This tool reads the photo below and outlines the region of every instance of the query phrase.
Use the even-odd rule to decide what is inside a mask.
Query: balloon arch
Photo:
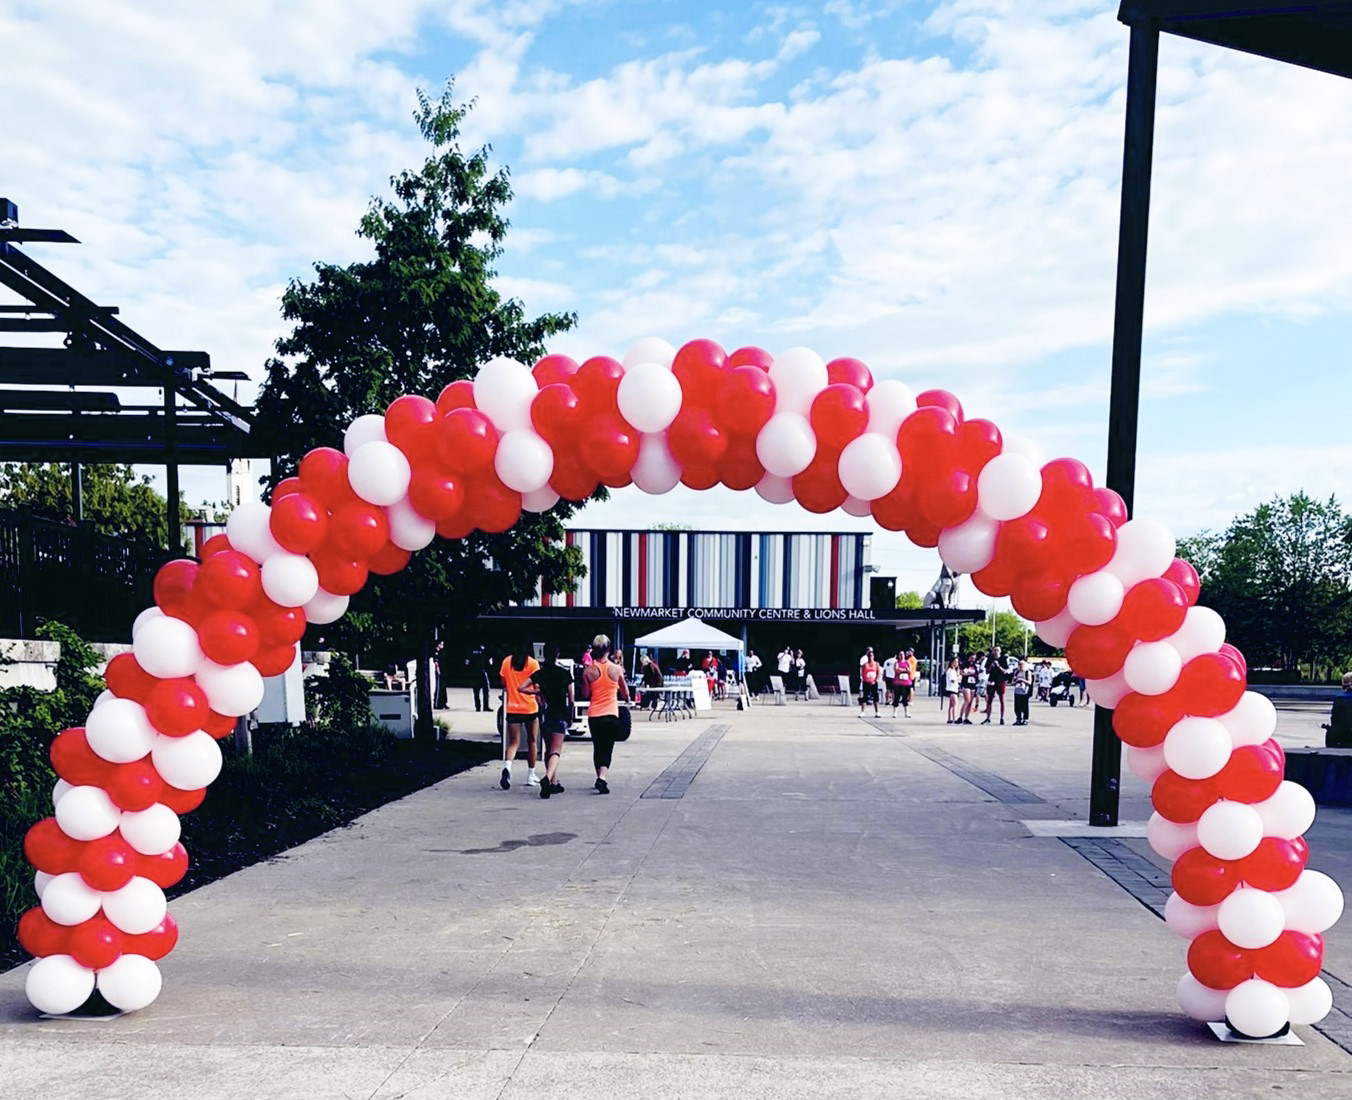
[[[274,491],[272,505],[242,504],[203,549],[203,560],[169,562],[155,578],[155,604],[135,621],[132,650],[108,663],[106,689],[82,727],[62,731],[53,740],[54,815],[34,825],[25,841],[40,900],[19,922],[21,944],[38,959],[27,976],[28,999],[45,1013],[72,1012],[97,989],[114,1007],[130,1011],[153,1003],[162,986],[158,965],[179,936],[163,892],[187,871],[178,816],[197,807],[222,766],[218,743],[263,697],[263,679],[289,669],[307,623],[334,622],[371,573],[393,574],[432,539],[508,530],[522,514],[632,483],[649,493],[724,485],[820,513],[842,508],[931,548],[988,596],[1005,596],[1087,679],[1091,699],[1111,709],[1133,773],[1154,784],[1148,842],[1174,864],[1166,924],[1190,944],[1177,998],[1186,1014],[1259,1037],[1324,1018],[1333,1003],[1321,970],[1324,933],[1342,914],[1342,894],[1330,877],[1305,868],[1315,804],[1303,788],[1286,780],[1272,703],[1246,688],[1245,664],[1215,612],[1197,605],[1198,579],[1162,523],[1128,518],[1120,496],[1094,485],[1084,464],[1064,457],[1040,465],[1033,448],[982,419],[967,419],[953,394],[873,378],[864,363],[794,348],[776,357],[754,347],[729,353],[703,339],[675,348],[649,337],[617,359],[547,356],[532,368],[500,357],[432,399],[401,396],[381,415],[361,415],[346,431],[343,451],[318,447]]]

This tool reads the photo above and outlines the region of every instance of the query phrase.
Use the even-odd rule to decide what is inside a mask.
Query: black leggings
[[[621,731],[620,718],[616,715],[589,717],[588,722],[592,740],[594,768],[598,769],[611,767],[614,745]]]
[[[1026,722],[1029,720],[1029,694],[1014,694],[1014,712],[1016,720]]]

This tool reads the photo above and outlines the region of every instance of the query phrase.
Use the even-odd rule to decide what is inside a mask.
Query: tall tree
[[[273,482],[294,471],[300,458],[315,445],[340,446],[344,427],[361,414],[383,411],[394,398],[410,393],[434,397],[451,381],[471,377],[483,362],[500,355],[530,363],[545,353],[546,339],[575,325],[575,315],[550,313],[529,319],[521,302],[505,298],[491,285],[509,225],[503,211],[512,196],[506,169],[492,170],[487,147],[464,153],[458,140],[469,106],[456,104],[450,82],[435,103],[420,92],[416,123],[431,149],[420,169],[404,171],[391,178],[392,199],[374,198],[356,233],[374,246],[372,258],[344,266],[317,262],[313,281],[292,280],[283,297],[282,314],[294,329],[277,343],[257,405],[257,426],[275,454]],[[436,626],[533,595],[541,578],[552,592],[568,591],[582,572],[580,552],[563,548],[563,522],[575,507],[562,501],[546,514],[528,514],[508,533],[436,541],[395,577],[375,577],[353,602],[351,620],[325,629],[328,641],[384,650],[388,658],[429,654]],[[430,705],[420,697],[424,728],[430,728]]]
[[[138,476],[131,465],[91,464],[82,466],[82,502],[85,521],[103,534],[149,542],[162,547],[168,542],[168,528],[165,499],[153,486],[149,476]],[[0,506],[18,508],[57,522],[73,521],[74,516],[73,490],[70,466],[62,464],[28,464],[0,463]],[[193,515],[179,496],[180,521],[185,524]]]
[[[992,644],[999,645],[1004,653],[1019,656],[1025,654],[1025,645],[1029,654],[1040,655],[1050,651],[1037,637],[1031,625],[1012,611],[996,611],[983,622],[964,623],[958,630],[959,646],[963,653],[983,652],[989,649]]]

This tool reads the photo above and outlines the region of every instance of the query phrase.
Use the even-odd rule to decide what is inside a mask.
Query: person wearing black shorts
[[[865,705],[871,702],[875,717],[879,717],[879,684],[882,678],[882,666],[875,660],[873,648],[869,647],[860,666],[861,691],[860,698],[860,717],[864,717]]]
[[[543,703],[544,717],[541,724],[541,731],[545,741],[545,774],[541,781],[540,798],[545,799],[564,792],[564,788],[557,780],[561,751],[574,709],[574,688],[571,674],[558,664],[559,646],[551,643],[546,649],[544,665],[531,675],[531,682],[522,692],[537,695]]]
[[[986,664],[988,680],[985,716],[982,725],[990,724],[993,705],[998,695],[1001,725],[1005,724],[1005,706],[1006,686],[1010,678],[1010,673],[1002,657],[1000,646],[993,646]]]

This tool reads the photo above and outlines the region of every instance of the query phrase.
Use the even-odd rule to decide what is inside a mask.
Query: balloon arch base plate
[[[1260,1038],[1244,1035],[1237,1032],[1225,1022],[1210,1022],[1206,1025],[1217,1040],[1226,1043],[1239,1043],[1244,1044],[1301,1046],[1305,1045],[1302,1039],[1293,1032],[1289,1023],[1276,1034]]]

